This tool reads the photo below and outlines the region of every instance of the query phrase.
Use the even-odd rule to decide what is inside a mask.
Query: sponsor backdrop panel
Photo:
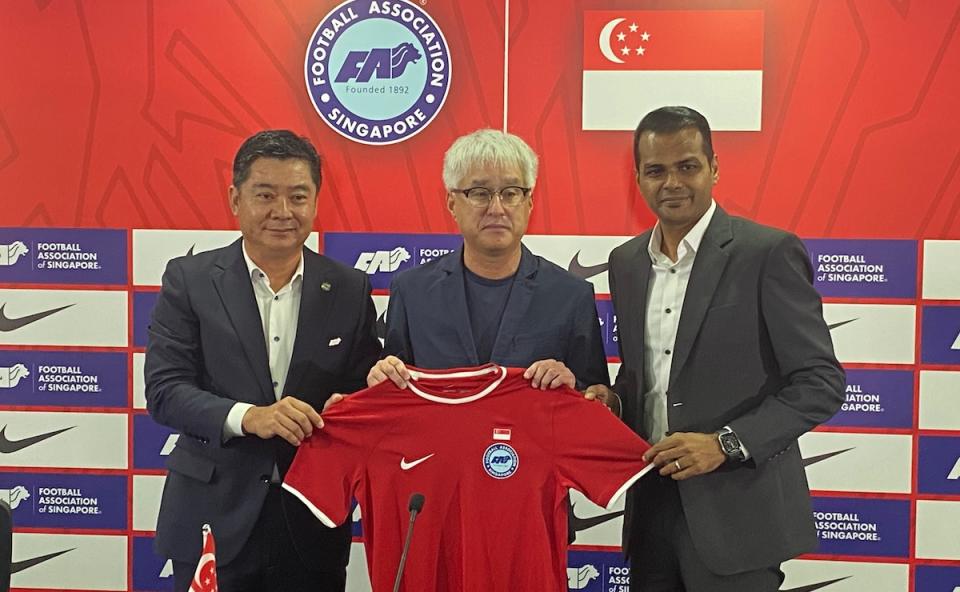
[[[11,473],[0,473],[0,490],[8,492],[14,523],[17,527],[50,528],[101,529],[121,530],[127,527],[127,477],[111,475],[33,473],[23,472]]]
[[[909,566],[904,564],[838,561],[819,561],[798,559],[786,562],[782,567],[785,577],[781,590],[799,592],[811,592],[821,589],[832,592],[909,592]]]
[[[128,553],[127,552],[127,536],[50,534],[32,533],[15,533],[13,539],[13,569],[17,570],[12,574],[11,585],[13,589],[21,588],[59,590],[95,590],[114,591],[127,590]]]
[[[161,476],[143,475],[135,475],[133,479],[134,502],[133,511],[133,529],[137,531],[151,531],[155,530],[165,478]]]
[[[960,560],[960,537],[956,536],[957,525],[960,524],[960,501],[938,501],[922,500],[917,502],[916,529],[916,557],[926,559],[951,560]]]
[[[127,354],[123,352],[39,351],[18,350],[0,351],[0,405],[90,407],[126,407],[128,398],[127,386],[128,378]]]
[[[125,285],[127,281],[127,251],[126,230],[46,228],[0,228],[0,283],[57,284],[102,284]]]
[[[149,552],[150,538],[136,537],[128,559],[126,538],[132,528],[153,528],[165,457],[177,438],[144,415],[142,368],[147,326],[166,261],[226,245],[238,235],[227,199],[233,153],[252,129],[286,126],[312,138],[325,161],[317,222],[307,244],[369,274],[376,293],[380,335],[392,275],[455,249],[462,243],[445,205],[441,157],[454,137],[481,127],[506,128],[526,138],[542,158],[525,245],[594,285],[607,355],[616,367],[617,321],[610,305],[606,261],[609,250],[650,225],[653,219],[634,183],[629,133],[645,109],[664,103],[693,105],[710,117],[724,171],[714,196],[726,210],[793,231],[806,240],[817,289],[830,300],[824,312],[840,357],[850,368],[844,408],[825,428],[802,441],[810,482],[826,495],[815,500],[822,550],[839,561],[811,563],[807,572],[788,566],[785,588],[955,590],[960,584],[956,540],[958,392],[954,374],[960,373],[960,211],[950,198],[960,193],[952,139],[960,133],[955,111],[960,53],[955,30],[960,0],[909,5],[735,0],[719,6],[694,0],[653,8],[619,0],[590,0],[566,10],[547,0],[478,2],[321,0],[250,4],[213,0],[197,4],[16,3],[3,13],[13,25],[0,41],[10,60],[0,105],[0,175],[7,193],[0,247],[0,493],[16,502],[17,540],[14,561],[43,560],[14,574],[14,587],[61,590],[169,590],[169,566]],[[567,577],[571,589],[625,591],[626,574],[614,550],[622,517],[574,500],[577,538]],[[350,590],[367,591],[362,546],[354,544]],[[75,527],[112,536],[48,534],[43,531]],[[71,165],[51,166],[50,145]],[[63,92],[63,72],[79,73],[67,93]],[[94,548],[106,567],[83,555]]]
[[[915,323],[916,307],[912,305],[826,303],[822,312],[830,329],[837,357],[843,363],[903,364],[913,364],[915,357]]]
[[[919,385],[920,404],[919,409],[919,427],[923,429],[960,430],[960,367],[957,371],[921,371]]]
[[[800,438],[800,447],[806,469],[810,489],[836,491],[886,493],[909,493],[911,487],[912,435],[849,434],[820,432],[810,432]]]
[[[128,416],[120,413],[27,412],[10,412],[0,411],[0,425],[5,426],[0,432],[0,460],[5,466],[18,467],[82,468],[105,469],[128,469]]]
[[[0,302],[4,303],[0,311],[0,344],[48,346],[80,346],[123,347],[127,346],[127,308],[128,292],[122,291],[0,289]]]
[[[957,279],[960,275],[960,240],[928,240],[923,242],[924,248],[922,290],[923,298],[934,300],[960,300],[960,283]]]

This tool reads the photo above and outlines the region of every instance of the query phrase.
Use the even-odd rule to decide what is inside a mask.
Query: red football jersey
[[[544,391],[532,389],[522,370],[491,366],[428,372],[409,367],[413,379],[405,390],[388,381],[350,396],[324,413],[325,427],[302,444],[283,486],[303,501],[325,525],[332,527],[349,519],[352,497],[359,501],[369,572],[374,592],[392,589],[409,519],[408,502],[414,491],[425,495],[424,510],[418,516],[401,589],[412,592],[486,592],[490,590],[566,591],[566,490],[573,487],[601,506],[609,506],[651,467],[641,457],[650,446],[599,403],[585,400],[580,393],[566,388]]]

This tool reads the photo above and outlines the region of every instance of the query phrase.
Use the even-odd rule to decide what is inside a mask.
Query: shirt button
[[[276,336],[273,338],[274,342],[278,342],[280,340],[279,336]]]
[[[275,296],[274,299],[275,301],[279,300],[279,296]]]
[[[670,308],[666,308],[665,311],[668,314],[672,312]]]
[[[677,273],[676,269],[672,268],[670,269],[670,273],[675,274]]]
[[[273,381],[272,384],[275,387],[279,386],[278,385],[278,381]]]
[[[671,350],[669,349],[664,350],[664,352],[666,355],[670,355],[671,354]]]

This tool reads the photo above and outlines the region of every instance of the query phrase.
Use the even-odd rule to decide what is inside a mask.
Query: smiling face
[[[450,191],[447,196],[447,206],[457,224],[464,239],[465,249],[491,257],[509,255],[519,251],[521,239],[526,231],[532,207],[532,194],[514,207],[505,207],[498,196],[494,196],[487,207],[476,207],[469,202],[463,193]],[[474,167],[458,185],[457,189],[469,189],[475,187],[485,187],[495,191],[511,186],[525,186],[519,166],[498,167],[494,165]]]
[[[231,186],[229,190],[229,198],[231,210],[238,220],[248,254],[256,262],[281,259],[297,256],[311,230],[317,211],[317,188],[312,178],[309,165],[306,161],[294,158],[283,159],[260,157],[251,164],[248,177],[239,187]]]
[[[715,156],[709,161],[704,151],[702,134],[696,127],[688,127],[672,133],[643,132],[640,136],[637,147],[638,161],[637,180],[639,188],[646,202],[665,229],[684,233],[694,226],[708,209],[712,200],[712,187],[718,180],[718,163]]]

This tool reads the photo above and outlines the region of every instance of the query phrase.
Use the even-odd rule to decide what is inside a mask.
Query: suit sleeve
[[[805,247],[795,235],[788,235],[771,250],[760,273],[760,307],[771,345],[784,385],[778,392],[765,398],[759,405],[730,423],[749,451],[754,462],[760,464],[791,445],[799,436],[833,416],[843,402],[845,374],[835,356],[829,331],[823,318],[821,298],[812,285],[812,270]]]
[[[596,306],[593,287],[588,283],[581,292],[573,314],[571,335],[567,345],[567,358],[564,362],[575,376],[577,388],[582,389],[594,384],[609,385],[609,376]]]
[[[415,359],[410,337],[407,315],[401,283],[395,280],[391,284],[391,290],[386,317],[386,333],[382,356],[393,355],[399,358],[405,363],[415,365]]]
[[[649,449],[649,445],[600,403],[584,400],[577,393],[568,393],[575,395],[557,397],[552,416],[552,425],[555,465],[561,485],[578,490],[596,504],[610,508],[629,487],[653,467],[642,459],[643,454]]]
[[[159,423],[206,442],[220,444],[225,419],[236,401],[200,388],[200,380],[205,370],[201,347],[200,322],[189,298],[186,279],[181,265],[176,259],[167,264],[157,302],[153,310],[149,327],[145,363],[145,396],[150,415]]]

